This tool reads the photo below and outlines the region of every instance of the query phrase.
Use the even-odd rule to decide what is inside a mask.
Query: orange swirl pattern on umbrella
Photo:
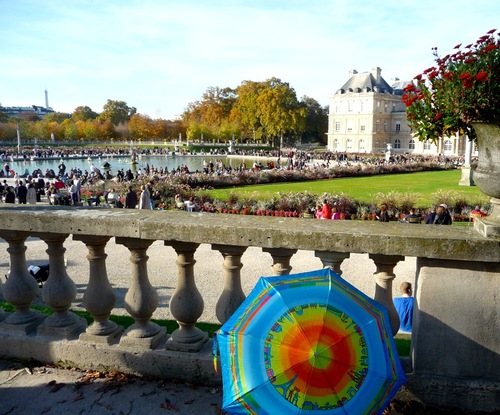
[[[280,395],[294,405],[303,409],[331,409],[343,405],[343,400],[337,396],[354,396],[363,382],[368,368],[368,354],[362,332],[359,327],[351,318],[334,307],[315,304],[291,308],[273,326],[266,337],[264,349],[264,359],[268,378]],[[338,398],[332,400],[332,392]]]

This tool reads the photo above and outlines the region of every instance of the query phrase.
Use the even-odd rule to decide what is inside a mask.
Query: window
[[[452,144],[451,140],[446,140],[444,143],[444,150],[447,151],[452,151]]]
[[[384,111],[386,114],[388,110],[388,106],[386,102],[384,105]]]
[[[376,122],[376,132],[380,132],[380,122],[378,119]]]
[[[431,150],[431,144],[432,144],[430,140],[426,140],[424,143],[424,150]]]
[[[352,120],[348,120],[347,125],[347,130],[348,132],[352,132]]]
[[[348,102],[348,112],[352,112],[353,110],[353,106],[352,102]]]
[[[365,131],[366,129],[366,122],[365,120],[361,120],[360,123],[360,131]]]
[[[350,139],[349,138],[346,142],[347,150],[348,151],[352,150],[353,144],[352,140]]]
[[[387,132],[387,122],[385,119],[384,124],[384,132]]]
[[[379,104],[381,104],[379,100],[378,102],[377,100],[376,105],[377,111],[378,109],[380,113],[380,111],[381,105]]]
[[[365,151],[365,142],[362,138],[359,142],[359,150],[361,151]]]
[[[336,121],[335,124],[335,131],[339,132],[340,130],[340,121]]]
[[[415,148],[415,141],[414,139],[410,139],[409,144],[409,149],[414,150]]]
[[[396,103],[392,103],[392,111],[395,112],[396,110]]]
[[[336,138],[333,143],[333,150],[339,150],[339,146],[338,141]]]
[[[401,129],[401,124],[399,121],[397,123],[396,121],[395,128],[396,133],[399,133]]]
[[[401,147],[401,141],[398,139],[397,138],[394,142],[394,148],[396,149],[400,149]]]

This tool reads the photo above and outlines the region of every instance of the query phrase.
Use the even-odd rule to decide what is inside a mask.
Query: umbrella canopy
[[[368,297],[328,268],[317,271],[280,277],[262,277],[247,298],[217,333],[214,348],[219,348],[223,381],[223,409],[232,414],[306,414],[312,411],[328,414],[372,414],[381,413],[406,379],[396,349],[386,308]]]

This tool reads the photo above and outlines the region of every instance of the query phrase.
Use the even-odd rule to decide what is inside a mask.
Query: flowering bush
[[[422,142],[428,140],[434,141],[443,136],[449,136],[458,132],[462,134],[468,134],[470,139],[475,139],[476,135],[471,125],[473,121],[483,121],[490,122],[500,119],[500,40],[495,38],[496,30],[490,30],[487,34],[481,37],[473,44],[466,45],[463,51],[460,44],[455,46],[456,52],[440,58],[437,52],[437,48],[433,48],[436,64],[414,78],[416,82],[406,85],[403,101],[407,107],[407,117],[409,125]]]

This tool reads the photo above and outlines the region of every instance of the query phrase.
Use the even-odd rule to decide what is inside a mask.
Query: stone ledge
[[[27,232],[31,234],[51,233],[81,235],[94,235],[155,240],[173,240],[198,243],[324,251],[363,253],[449,259],[467,261],[500,262],[499,239],[485,237],[472,226],[463,227],[428,225],[412,225],[395,222],[385,223],[358,221],[325,221],[290,218],[179,212],[175,211],[156,211],[62,207],[53,206],[35,207],[2,207],[0,209],[0,236],[14,232]]]
[[[55,340],[47,341],[46,337],[29,336],[13,333],[8,336],[3,336],[0,345],[0,357],[4,358],[33,359],[45,363],[51,363],[70,366],[85,370],[115,370],[136,375],[149,376],[161,379],[177,379],[191,383],[209,386],[219,386],[223,379],[214,371],[212,351],[213,345],[211,340],[207,342],[201,351],[196,353],[186,353],[167,350],[160,346],[155,349],[147,350],[136,347],[122,347],[118,344],[91,343],[74,340]],[[166,343],[162,342],[162,347]]]

